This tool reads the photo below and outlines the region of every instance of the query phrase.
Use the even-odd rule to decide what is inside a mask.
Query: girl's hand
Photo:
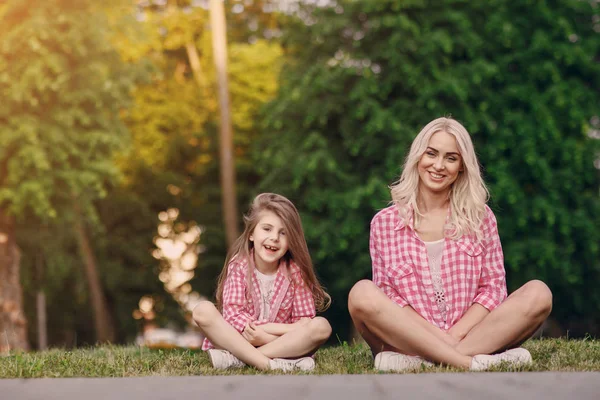
[[[249,322],[242,333],[242,336],[251,344],[256,347],[261,346],[268,343],[268,334],[261,328],[256,326],[254,322]]]

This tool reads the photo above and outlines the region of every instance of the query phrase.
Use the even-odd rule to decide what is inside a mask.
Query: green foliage
[[[583,1],[543,2],[514,2],[495,0],[483,3],[458,0],[435,1],[376,1],[341,1],[335,8],[317,9],[310,16],[312,24],[291,21],[283,41],[288,57],[279,94],[264,113],[264,140],[256,146],[256,165],[263,178],[260,188],[289,196],[301,210],[309,244],[319,272],[334,299],[331,316],[343,330],[350,324],[346,309],[347,292],[358,279],[371,276],[368,249],[369,222],[376,211],[386,206],[390,198],[387,186],[399,176],[402,163],[411,141],[423,125],[440,116],[451,115],[463,123],[471,133],[489,185],[503,243],[510,291],[534,277],[546,281],[555,294],[554,316],[564,323],[584,315],[599,315],[600,297],[594,286],[600,277],[600,223],[599,175],[594,166],[600,143],[588,135],[600,125],[599,9]]]
[[[41,219],[54,219],[74,198],[94,199],[105,195],[105,181],[118,175],[112,159],[117,150],[122,149],[126,141],[126,131],[119,117],[120,110],[126,104],[135,76],[126,64],[122,63],[108,39],[107,24],[101,13],[96,13],[91,1],[51,0],[35,6],[23,1],[9,2],[0,27],[2,42],[0,49],[0,95],[4,101],[0,111],[0,202],[14,214],[21,216],[30,211]]]
[[[73,234],[72,209],[75,201],[86,213],[87,217],[98,223],[93,202],[106,195],[110,184],[116,182],[119,172],[114,160],[116,153],[124,150],[129,142],[128,132],[121,119],[121,113],[128,104],[131,90],[146,73],[141,66],[124,63],[111,42],[111,26],[102,9],[94,1],[51,0],[39,4],[26,1],[9,1],[2,10],[0,29],[0,95],[3,100],[0,110],[0,206],[18,217],[17,239],[22,251],[22,272],[26,309],[30,324],[30,335],[36,334],[34,305],[36,291],[44,290],[47,299],[50,343],[74,344],[93,343],[93,336],[87,286],[81,268],[81,261]],[[102,226],[95,225],[95,233],[102,232]],[[108,270],[101,267],[100,275],[106,275]],[[110,0],[107,4],[116,5],[119,0]]]

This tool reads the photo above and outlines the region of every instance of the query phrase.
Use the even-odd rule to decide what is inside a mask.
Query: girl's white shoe
[[[244,363],[228,351],[224,350],[216,349],[211,349],[207,351],[211,362],[214,368],[218,369],[239,368],[246,366]]]
[[[312,371],[315,367],[315,363],[313,357],[304,357],[297,359],[289,359],[275,358],[270,361],[270,366],[272,370],[281,370],[285,372],[293,371],[297,369],[303,371]]]
[[[532,358],[530,352],[523,348],[516,348],[505,351],[505,352],[492,355],[475,355],[472,359],[470,370],[473,371],[484,371],[504,363],[511,367],[518,367],[528,365],[532,363]]]
[[[410,356],[399,353],[389,351],[385,351],[377,354],[374,361],[374,368],[380,371],[393,371],[400,372],[402,371],[419,369],[423,366],[434,366],[431,362],[425,360],[417,356]]]

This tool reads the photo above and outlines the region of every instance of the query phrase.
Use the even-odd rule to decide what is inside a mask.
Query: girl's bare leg
[[[329,323],[325,318],[319,317],[315,317],[308,323],[297,328],[258,348],[261,353],[270,358],[294,358],[308,355],[315,351],[328,339],[331,334],[332,329]]]
[[[509,296],[503,303],[491,312],[465,336],[461,342],[456,346],[456,350],[465,355],[489,354],[509,348],[516,347],[527,339],[534,333],[550,314],[552,307],[552,292],[542,281],[534,280],[528,282]]]
[[[404,354],[415,354],[432,361],[462,368],[469,368],[471,363],[471,357],[461,354],[442,338],[444,333],[426,321],[417,313],[409,307],[401,308],[393,302],[372,282],[368,280],[364,280],[357,283],[349,293],[349,311],[356,326],[375,354],[388,346]]]
[[[193,309],[193,318],[196,323],[202,332],[216,347],[224,349],[230,352],[236,357],[245,363],[262,370],[270,370],[270,359],[248,342],[238,331],[225,321],[212,302],[206,301],[202,301]]]

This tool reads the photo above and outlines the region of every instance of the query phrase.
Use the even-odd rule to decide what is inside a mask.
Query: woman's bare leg
[[[528,282],[509,296],[502,304],[495,309],[470,331],[456,347],[459,352],[466,355],[489,354],[502,350],[518,346],[532,335],[546,319],[552,310],[552,292],[542,281],[534,280]]]
[[[366,325],[359,319],[355,317],[351,314],[352,320],[357,330],[365,341],[369,346],[371,350],[373,356],[375,356],[379,353],[385,351],[390,351],[394,352],[401,353],[401,351],[390,345],[384,342],[368,329]]]
[[[401,308],[393,302],[372,282],[368,280],[364,280],[357,283],[352,289],[349,295],[349,311],[357,328],[375,353],[385,348],[386,344],[404,354],[415,354],[432,361],[463,368],[469,368],[471,363],[471,357],[463,355],[442,339],[442,332],[439,334],[434,331],[435,327],[426,321],[410,308]]]
[[[390,351],[402,353],[408,355],[414,355],[416,354],[407,353],[400,350],[387,343],[384,342],[373,333],[359,320],[353,317],[353,321],[357,329],[370,347],[374,356],[380,352],[385,351]],[[416,322],[420,324],[422,328],[428,331],[439,339],[454,348],[458,344],[458,340],[453,338],[448,334],[430,323],[424,319],[410,306],[407,306],[402,309],[409,313],[414,315]]]
[[[245,363],[262,370],[270,370],[270,359],[248,342],[238,331],[225,321],[212,302],[206,301],[202,301],[193,309],[193,318],[196,323],[202,332],[216,347],[224,349],[230,352],[236,357]]]
[[[299,327],[260,347],[258,349],[262,354],[270,358],[295,358],[308,355],[316,350],[330,337],[332,329],[330,325],[326,319],[321,317],[315,317],[308,323]]]

